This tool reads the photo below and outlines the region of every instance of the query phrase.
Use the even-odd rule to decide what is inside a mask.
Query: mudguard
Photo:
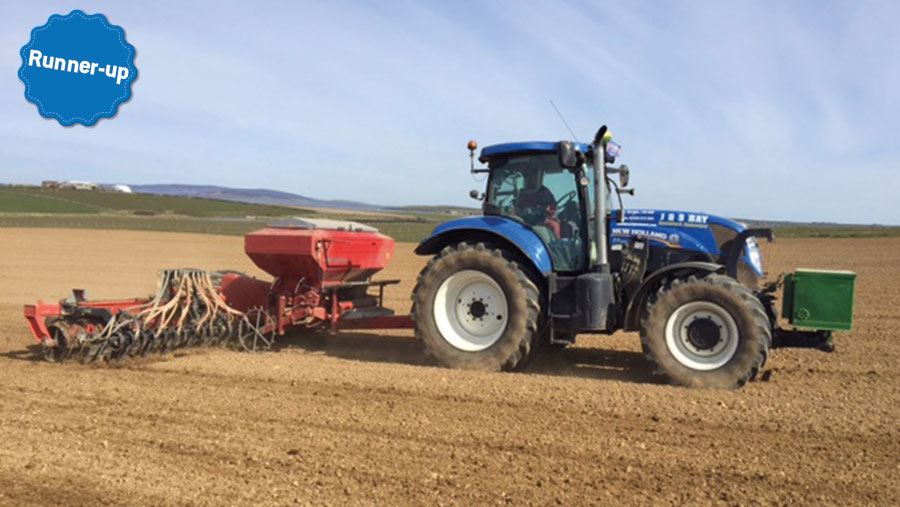
[[[523,224],[507,218],[495,216],[480,216],[454,220],[438,225],[429,236],[418,245],[415,251],[417,255],[431,255],[435,254],[448,244],[460,241],[467,241],[467,237],[466,231],[482,235],[487,234],[498,236],[507,243],[511,244],[525,257],[530,260],[535,268],[542,273],[548,273],[553,271],[552,261],[548,250],[537,234]],[[474,238],[468,241],[473,242]]]

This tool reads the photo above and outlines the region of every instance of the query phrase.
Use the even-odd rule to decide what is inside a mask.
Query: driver
[[[516,201],[516,208],[520,211],[520,215],[536,218],[532,225],[542,225],[548,227],[557,240],[561,238],[561,229],[560,222],[556,214],[556,199],[552,192],[540,182],[541,172],[537,171],[523,172],[525,186],[520,192]]]

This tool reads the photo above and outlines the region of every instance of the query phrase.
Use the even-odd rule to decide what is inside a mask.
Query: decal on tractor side
[[[709,215],[701,214],[678,212],[668,212],[662,211],[659,215],[658,225],[693,227],[706,227],[707,223],[709,219]]]
[[[644,237],[652,241],[656,241],[664,244],[672,248],[682,248],[678,245],[680,238],[677,234],[661,231],[638,228],[620,227],[614,227],[612,230],[612,242],[615,244],[625,244],[631,236]]]

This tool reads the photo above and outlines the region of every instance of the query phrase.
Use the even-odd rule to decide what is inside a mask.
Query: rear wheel
[[[537,335],[540,312],[540,294],[538,288],[528,278],[518,264],[507,259],[499,249],[488,249],[482,242],[474,246],[461,243],[453,247],[447,247],[426,266],[419,276],[413,294],[413,317],[416,327],[416,336],[422,340],[428,353],[447,367],[490,370],[510,370],[521,364],[531,352]]]
[[[736,388],[753,379],[765,362],[771,340],[771,330],[763,306],[747,287],[728,277],[712,274],[700,278],[677,279],[668,284],[664,284],[648,302],[642,320],[641,338],[644,351],[648,358],[655,363],[660,373],[665,375],[675,384],[694,387]]]

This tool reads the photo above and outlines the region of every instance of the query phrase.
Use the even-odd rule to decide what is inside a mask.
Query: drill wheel
[[[258,307],[249,310],[243,319],[238,323],[237,330],[239,343],[244,350],[250,352],[258,352],[271,350],[274,341],[275,331],[275,323],[269,312],[262,308]]]

